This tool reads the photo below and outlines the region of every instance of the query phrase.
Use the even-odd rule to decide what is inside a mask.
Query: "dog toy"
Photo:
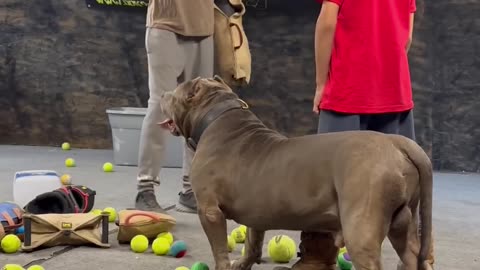
[[[71,148],[70,144],[68,142],[64,142],[61,146],[62,149],[66,151],[70,150]]]
[[[175,270],[191,270],[189,268],[184,266],[180,266],[180,267],[175,268]]]
[[[75,167],[76,165],[75,160],[72,158],[67,158],[65,161],[66,168],[67,167]]]
[[[71,176],[68,174],[63,174],[60,179],[62,185],[70,185],[71,183]]]
[[[34,266],[30,266],[27,270],[45,270],[42,266],[38,265],[32,265]]]
[[[16,253],[20,248],[21,246],[21,241],[18,236],[17,236],[13,234],[8,234],[10,235],[7,235],[2,239],[0,244],[3,251],[8,254]]]
[[[104,163],[103,167],[103,171],[106,172],[113,172],[114,168],[113,164],[109,162],[105,162],[107,163]]]
[[[181,258],[185,256],[187,251],[187,247],[185,242],[183,241],[175,241],[171,246],[168,255],[177,258]]]
[[[338,267],[342,270],[351,270],[353,266],[350,257],[347,252],[342,252],[344,253],[339,253],[337,257],[337,263]]]
[[[163,238],[167,239],[170,245],[172,245],[174,241],[174,239],[173,235],[169,232],[163,232],[159,234],[158,233],[157,238]]]
[[[5,265],[0,269],[5,270],[26,270],[23,267],[17,264],[7,264]]]
[[[157,238],[153,241],[152,246],[153,254],[162,256],[167,254],[168,253],[170,249],[170,245],[167,239],[163,238]]]
[[[238,227],[233,230],[232,229],[231,236],[235,241],[237,243],[244,243],[246,237],[246,233]]]
[[[277,235],[270,240],[268,244],[268,253],[270,257],[274,262],[281,263],[288,263],[296,254],[296,245],[293,239],[285,235]]]
[[[113,222],[115,221],[117,216],[116,211],[115,209],[111,207],[108,207],[103,210],[104,212],[108,212],[109,214],[109,222]]]
[[[209,269],[208,265],[202,262],[197,262],[192,265],[191,270],[209,270]]]
[[[232,236],[227,236],[228,251],[231,252],[235,249],[236,243],[236,242]]]
[[[135,235],[137,236],[133,237],[130,243],[131,250],[137,253],[142,253],[146,251],[147,250],[149,245],[149,241],[147,237],[143,235]]]

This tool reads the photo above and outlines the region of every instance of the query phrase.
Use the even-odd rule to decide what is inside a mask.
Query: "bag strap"
[[[2,225],[1,224],[0,222],[0,241],[5,235],[5,231]]]
[[[76,213],[84,213],[86,210],[88,206],[89,202],[89,198],[90,196],[88,192],[86,192],[77,186],[72,186],[68,188],[70,188],[70,192],[75,192],[81,196],[82,198],[81,204],[79,205],[76,201],[72,194],[73,199],[76,205],[78,206],[79,212]]]
[[[1,214],[5,219],[9,225],[10,226],[14,226],[16,225],[12,218],[11,217],[8,212],[2,212]]]
[[[153,220],[157,222],[158,222],[162,221],[157,217],[151,214],[147,213],[143,213],[137,212],[139,213],[135,213],[127,217],[127,219],[125,221],[125,225],[130,225],[130,219],[136,216],[142,216],[149,217]]]

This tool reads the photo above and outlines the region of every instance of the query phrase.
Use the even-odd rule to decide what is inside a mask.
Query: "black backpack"
[[[47,192],[39,195],[25,206],[25,212],[33,214],[49,214],[53,213],[57,214],[76,213],[86,213],[91,211],[94,205],[96,192],[88,187],[80,185],[72,185],[68,186],[65,186],[51,192]]]

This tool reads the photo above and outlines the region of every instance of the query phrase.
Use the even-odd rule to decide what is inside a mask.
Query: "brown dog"
[[[431,241],[432,213],[432,168],[428,155],[413,141],[401,136],[365,131],[345,132],[288,138],[265,126],[218,76],[209,79],[199,78],[183,83],[173,91],[163,95],[161,103],[164,112],[168,119],[160,124],[174,134],[184,136],[192,149],[196,151],[190,174],[192,187],[197,199],[199,217],[212,249],[217,269],[249,269],[260,261],[265,230],[302,230],[301,259],[294,265],[294,269],[334,270],[338,249],[335,244],[335,238],[344,240],[356,270],[381,270],[381,245],[387,235],[403,263],[402,270],[432,269],[425,260]],[[248,226],[245,257],[231,264],[228,256],[226,218]],[[420,210],[421,232],[421,245],[418,237],[418,205]]]

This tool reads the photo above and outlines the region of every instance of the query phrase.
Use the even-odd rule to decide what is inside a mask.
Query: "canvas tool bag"
[[[159,233],[170,231],[176,224],[176,220],[170,215],[147,211],[135,210],[126,209],[128,210],[121,210],[118,214],[118,218],[117,225],[119,226],[117,239],[119,243],[128,243],[134,237],[139,234],[144,235],[149,239],[155,239]]]
[[[241,0],[221,0],[215,2],[214,17],[215,21],[214,28],[215,72],[218,75],[231,87],[238,86],[245,86],[250,82],[251,70],[251,55],[248,40],[243,27],[243,16],[246,10],[245,6]]]
[[[21,207],[16,204],[12,202],[0,202],[0,241],[6,234],[14,234],[19,227],[23,226],[23,216],[24,212]]]
[[[99,215],[92,213],[81,213],[77,214],[42,214],[38,215],[28,214],[24,215],[25,230],[24,243],[22,247],[22,251],[31,251],[43,247],[47,247],[71,245],[76,246],[82,245],[89,246],[96,246],[105,248],[110,247],[108,240],[108,213],[103,213]]]

